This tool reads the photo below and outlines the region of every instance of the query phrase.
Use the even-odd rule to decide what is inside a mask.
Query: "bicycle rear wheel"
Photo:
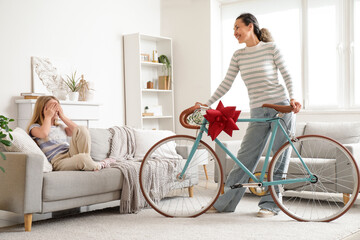
[[[182,179],[179,176],[183,169],[189,154],[196,140],[194,137],[183,135],[178,135],[166,138],[155,144],[147,153],[141,165],[140,172],[140,182],[141,190],[146,200],[152,208],[161,214],[168,217],[196,217],[207,211],[214,203],[219,196],[223,179],[221,165],[215,152],[206,144],[201,140],[194,154]],[[207,174],[205,174],[203,165],[207,165]]]
[[[359,191],[359,172],[358,167],[353,157],[345,147],[333,139],[317,135],[310,135],[298,137],[298,141],[293,142],[295,147],[311,172],[316,178],[315,183],[307,182],[301,182],[289,184],[272,186],[269,187],[272,197],[281,210],[289,216],[299,221],[321,221],[328,222],[336,219],[343,215],[352,205],[356,199]],[[290,144],[286,143],[276,152],[269,166],[269,170],[268,181],[284,179],[288,180],[309,177],[307,170],[293,150]],[[289,157],[287,162],[284,162],[286,153]],[[284,163],[286,167],[279,167]]]

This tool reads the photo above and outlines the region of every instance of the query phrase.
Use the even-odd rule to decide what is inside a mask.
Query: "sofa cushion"
[[[20,128],[16,128],[12,133],[13,139],[12,143],[10,147],[5,146],[5,150],[8,152],[20,152],[28,154],[38,154],[42,159],[44,163],[43,166],[43,172],[51,172],[52,170],[52,166],[44,154],[35,142],[24,130]],[[8,136],[7,138],[9,140],[10,140]]]
[[[91,138],[91,151],[90,155],[94,161],[99,161],[103,160],[109,156],[110,150],[110,143],[112,135],[108,129],[94,128],[90,128],[89,130]]]
[[[4,145],[0,143],[0,152],[6,152],[6,150]]]
[[[352,143],[358,143],[360,140],[360,122],[308,122],[305,129],[304,135],[310,135],[314,134],[319,135],[323,135],[334,139],[339,142],[343,144]]]
[[[106,168],[99,171],[55,171],[48,173],[44,174],[43,187],[43,201],[52,201],[68,199],[85,196],[95,195],[97,194],[111,192],[121,189],[123,180],[123,176],[120,170],[116,168]]]
[[[135,153],[135,158],[143,158],[147,152],[154,144],[163,139],[167,137],[175,135],[172,131],[166,130],[148,130],[134,129],[135,141],[136,146]],[[169,148],[163,149],[165,153],[165,155],[169,156],[171,159],[171,156],[179,156],[176,152],[175,145],[174,145]]]

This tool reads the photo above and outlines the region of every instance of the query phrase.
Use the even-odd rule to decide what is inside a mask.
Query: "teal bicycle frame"
[[[302,182],[312,182],[316,181],[316,177],[312,174],[300,155],[286,132],[280,122],[279,116],[274,118],[248,119],[238,119],[237,122],[270,122],[275,123],[273,128],[269,145],[262,170],[259,179],[245,166],[241,163],[237,157],[228,150],[217,138],[214,140],[231,158],[255,183],[260,183],[264,186],[287,184]],[[263,182],[266,171],[268,165],[272,147],[273,145],[278,128],[280,128],[282,132],[286,137],[292,148],[309,174],[309,178],[303,178],[287,180],[280,180],[269,182]],[[206,127],[207,121],[208,120],[204,119],[201,125],[199,133],[193,146],[191,150],[187,160],[181,173],[179,177],[181,179],[185,173],[196,150],[202,138],[204,132],[208,133],[208,129]]]

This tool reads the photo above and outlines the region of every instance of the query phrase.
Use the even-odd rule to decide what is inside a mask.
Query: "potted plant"
[[[10,129],[8,125],[9,123],[14,121],[14,119],[10,119],[2,115],[0,115],[0,144],[2,144],[6,146],[10,146],[11,145],[11,141],[7,140],[6,138],[8,135],[10,139],[13,140],[13,138],[10,132],[13,130],[11,129]],[[3,160],[6,160],[6,156],[1,152],[0,151],[0,155]],[[0,170],[4,172],[5,172],[4,168],[0,166]]]
[[[158,57],[159,63],[163,63],[164,65],[164,72],[166,72],[166,75],[164,76],[159,76],[159,85],[158,87],[159,89],[168,90],[170,89],[170,83],[171,69],[171,65],[170,61],[166,55],[162,55]]]
[[[64,81],[69,88],[71,92],[69,94],[69,100],[72,101],[77,101],[79,97],[79,93],[78,92],[80,88],[79,82],[80,78],[76,78],[76,71],[70,76],[67,75],[67,80],[64,80]]]

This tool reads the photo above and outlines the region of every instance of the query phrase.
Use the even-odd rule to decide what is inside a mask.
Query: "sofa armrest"
[[[0,172],[0,210],[9,211],[22,214],[41,212],[42,193],[43,175],[43,159],[37,154],[29,154],[10,152],[4,153],[6,160],[0,159],[0,165],[5,169],[5,173]]]
[[[352,176],[351,169],[342,167],[344,166],[346,167],[347,165],[345,161],[347,161],[344,154],[337,154],[336,157],[336,173],[344,177],[338,179],[337,189],[337,192],[348,193],[352,193],[348,191],[353,188],[352,184],[352,179],[348,179],[344,176]],[[360,163],[360,143],[352,143],[350,144],[343,144],[345,148],[347,148],[349,151],[353,156],[359,167]]]
[[[350,144],[343,144],[343,146],[347,148],[353,156],[358,164],[359,166],[360,162],[360,143],[352,143]]]
[[[222,166],[224,178],[224,181],[226,181],[226,179],[229,173],[233,167],[234,166],[234,162],[225,152],[220,146],[216,144],[215,149],[215,151],[219,159]],[[235,140],[233,141],[224,141],[222,142],[227,149],[236,156],[237,156],[237,153],[240,148],[242,140]]]

